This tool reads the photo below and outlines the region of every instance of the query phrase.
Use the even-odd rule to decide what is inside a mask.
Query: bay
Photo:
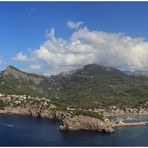
[[[60,122],[56,120],[51,120],[32,117],[27,116],[13,115],[0,115],[0,146],[148,146],[148,139],[147,141],[148,133],[148,126],[142,126],[124,127],[115,129],[115,132],[110,134],[104,133],[93,132],[83,131],[72,132],[64,131],[59,131],[58,128],[59,124],[60,126]]]

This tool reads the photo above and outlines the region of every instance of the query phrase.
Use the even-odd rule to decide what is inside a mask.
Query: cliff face
[[[27,108],[19,107],[14,108],[12,107],[5,107],[5,109],[4,110],[0,110],[0,113],[15,114],[23,115],[27,115],[31,116],[44,118],[51,119],[57,119],[61,120],[65,118],[67,116],[69,116],[69,114],[65,112],[61,111],[55,111],[51,109],[41,109],[43,110],[39,109],[33,109],[29,108],[25,107]]]
[[[89,130],[93,131],[106,132],[110,133],[114,131],[112,127],[112,124],[111,123],[107,123],[103,121],[92,117],[79,115],[80,116],[75,116],[72,118],[69,117],[65,118],[64,119],[61,126],[60,127],[61,130],[67,130],[71,131],[80,130]]]

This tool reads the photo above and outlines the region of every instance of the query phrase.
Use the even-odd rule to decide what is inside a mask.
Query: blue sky
[[[71,70],[74,66],[78,67],[92,62],[94,63],[112,66],[123,69],[136,70],[143,69],[147,70],[148,66],[148,63],[143,60],[148,58],[147,46],[148,32],[148,2],[82,2],[0,2],[0,70],[11,64],[23,70],[48,74],[57,73],[66,70]],[[90,38],[94,36],[99,40],[94,48],[94,44]],[[122,48],[114,50],[113,48],[117,46],[120,40]],[[108,42],[115,42],[115,46],[111,45],[106,46]],[[124,60],[126,56],[124,52],[124,47],[127,55],[132,55]],[[68,26],[68,21],[72,23],[75,27]],[[78,51],[73,56],[73,52],[75,49]],[[73,44],[81,44],[81,47],[77,45],[73,47]],[[99,42],[100,40],[104,40],[104,44]],[[89,51],[89,55],[86,56],[86,51]],[[22,60],[18,57],[20,54],[23,59]],[[93,60],[87,60],[90,56]],[[117,33],[122,33],[125,35],[120,35]],[[116,64],[119,59],[120,64]],[[130,60],[133,56],[134,61]],[[90,39],[86,38],[87,34]],[[99,57],[103,56],[104,60]],[[81,51],[84,46],[83,53]],[[94,55],[90,55],[92,51]],[[107,63],[108,56],[110,58]],[[128,59],[128,63],[124,61]],[[46,56],[46,53],[51,55]],[[128,36],[130,39],[126,40]],[[46,57],[41,57],[40,55],[45,56]],[[99,37],[103,35],[103,38]],[[64,45],[66,47],[60,47]],[[115,56],[116,60],[113,60]],[[65,65],[62,68],[61,65]],[[76,24],[80,23],[80,25]],[[57,59],[53,59],[57,57]]]

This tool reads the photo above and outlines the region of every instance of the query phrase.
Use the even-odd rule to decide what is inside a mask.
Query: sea
[[[9,115],[1,114],[0,117],[0,146],[148,146],[148,126],[140,126],[124,127],[116,128],[114,133],[109,134],[107,133],[92,132],[86,131],[77,131],[73,132],[67,131],[59,131],[58,127],[60,124],[60,122],[56,120],[51,120],[45,119],[26,116],[14,115]]]

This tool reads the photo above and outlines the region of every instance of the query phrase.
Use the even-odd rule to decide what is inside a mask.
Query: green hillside
[[[88,108],[92,108],[100,106],[104,106],[107,107],[111,105],[117,105],[123,107],[123,106],[136,107],[145,103],[148,99],[148,80],[144,77],[129,76],[119,70],[112,67],[107,67],[94,64],[84,66],[82,69],[76,70],[73,74],[61,75],[57,75],[49,77],[46,77],[32,74],[24,73],[12,67],[8,70],[4,71],[1,75],[0,86],[0,91],[4,93],[11,93],[31,95],[35,96],[40,95],[45,96],[50,99],[55,103],[61,106],[81,107]],[[28,81],[25,81],[24,77],[28,79]],[[10,78],[11,75],[11,80]]]

